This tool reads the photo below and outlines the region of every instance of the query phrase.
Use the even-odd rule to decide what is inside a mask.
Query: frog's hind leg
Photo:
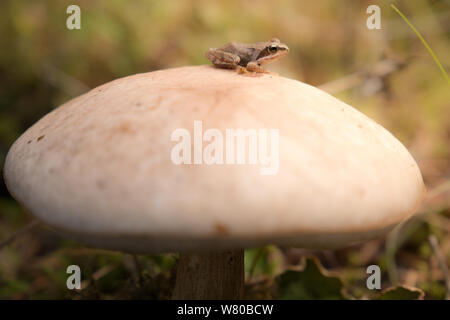
[[[206,58],[211,61],[214,65],[218,67],[223,68],[235,69],[238,65],[240,61],[240,57],[234,54],[218,49],[211,48],[213,49],[209,49],[206,53]]]

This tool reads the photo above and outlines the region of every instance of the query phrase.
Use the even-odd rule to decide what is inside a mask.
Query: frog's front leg
[[[238,65],[240,61],[240,57],[237,55],[224,51],[218,49],[212,48],[213,49],[209,49],[206,53],[206,58],[211,61],[214,65],[218,67],[225,68],[235,69]]]
[[[249,62],[245,68],[242,67],[240,70],[240,73],[246,76],[259,77],[260,77],[264,74],[262,73],[268,73],[256,62]]]
[[[256,62],[252,61],[247,64],[246,69],[251,72],[261,73],[265,73],[266,71]]]
[[[256,75],[262,76],[262,74],[266,74],[271,75],[278,76],[278,74],[266,70],[259,65],[258,62],[249,62],[247,65],[246,70],[252,72],[253,72],[253,76],[258,76]]]

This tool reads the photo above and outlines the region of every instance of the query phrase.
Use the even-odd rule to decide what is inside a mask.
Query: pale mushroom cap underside
[[[423,197],[425,190],[420,170],[406,148],[384,128],[355,109],[319,89],[295,80],[269,75],[251,77],[207,66],[197,66],[143,73],[112,81],[68,102],[45,116],[23,134],[13,145],[7,156],[4,171],[5,180],[12,195],[28,210],[40,220],[69,236],[92,246],[136,252],[190,251],[255,246],[270,243],[308,247],[334,247],[368,239],[383,233],[412,215]],[[203,133],[212,127],[225,135],[227,129],[276,129],[279,133],[279,164],[276,174],[268,175],[261,174],[262,164],[173,164],[171,151],[178,142],[171,139],[173,131],[182,128],[187,129],[194,141],[194,121],[202,121]]]

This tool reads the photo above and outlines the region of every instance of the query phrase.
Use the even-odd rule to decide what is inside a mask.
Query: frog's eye
[[[275,45],[272,45],[268,47],[269,52],[272,53],[276,53],[278,49],[279,48]]]

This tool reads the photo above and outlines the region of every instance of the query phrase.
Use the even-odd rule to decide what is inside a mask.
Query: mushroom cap
[[[373,238],[386,232],[412,215],[423,197],[425,189],[419,168],[405,147],[387,130],[352,107],[310,85],[282,77],[267,75],[251,77],[207,66],[194,66],[139,74],[119,79],[100,86],[66,103],[45,116],[25,132],[13,145],[8,153],[4,169],[4,176],[8,188],[17,201],[39,219],[67,236],[94,247],[140,253],[213,250],[274,244],[318,248],[333,248]],[[218,129],[225,137],[227,129],[279,129],[279,166],[276,174],[261,174],[262,164],[174,164],[171,157],[172,148],[180,142],[170,139],[175,129],[186,128],[194,142],[194,121],[202,121],[203,133],[210,128]],[[209,142],[203,142],[203,150]]]

